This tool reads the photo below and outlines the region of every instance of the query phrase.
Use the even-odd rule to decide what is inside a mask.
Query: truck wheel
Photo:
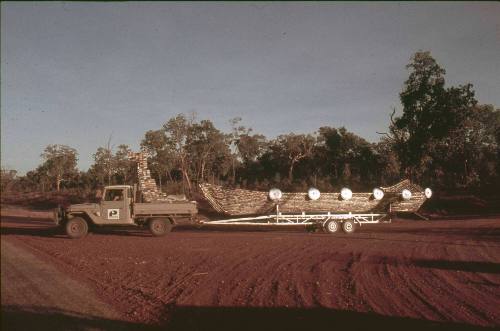
[[[172,225],[169,220],[165,219],[158,218],[156,219],[152,219],[149,223],[149,229],[153,236],[163,236],[170,232],[172,228]]]
[[[330,220],[326,222],[324,226],[324,231],[327,233],[331,234],[336,233],[339,229],[340,226],[339,225],[335,220]]]
[[[355,225],[353,221],[349,220],[345,220],[342,225],[342,227],[343,231],[347,234],[350,234],[354,232],[355,230]]]
[[[66,233],[70,238],[75,239],[81,238],[85,236],[88,232],[88,225],[86,221],[82,218],[78,217],[76,217],[67,221],[65,228]]]

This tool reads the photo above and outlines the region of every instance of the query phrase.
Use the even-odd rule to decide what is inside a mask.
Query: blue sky
[[[230,118],[243,117],[243,124],[270,138],[287,132],[303,133],[316,131],[321,126],[343,126],[371,141],[380,139],[375,131],[386,131],[392,106],[400,109],[398,95],[408,74],[405,68],[413,52],[427,49],[447,71],[446,78],[449,85],[473,83],[479,103],[500,105],[500,6],[498,2],[416,3],[379,2],[371,3],[219,3],[137,3],[131,2],[93,3],[27,3],[1,2],[1,166],[16,169],[23,173],[41,163],[40,155],[47,144],[66,144],[79,150],[79,168],[86,170],[92,162],[92,154],[112,136],[112,145],[127,144],[136,150],[146,130],[160,128],[163,123],[176,114],[196,112],[199,119],[211,119],[221,130],[229,130]]]

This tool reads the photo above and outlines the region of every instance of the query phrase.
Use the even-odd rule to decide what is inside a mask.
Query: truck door
[[[101,202],[101,212],[102,218],[105,223],[112,224],[129,223],[131,222],[130,217],[129,199],[125,188],[111,188],[106,190],[104,196]]]

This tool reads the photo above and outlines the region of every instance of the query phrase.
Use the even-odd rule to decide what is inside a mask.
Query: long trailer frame
[[[223,224],[226,225],[312,225],[317,224],[324,225],[330,220],[335,220],[340,221],[347,220],[351,220],[355,223],[360,225],[365,224],[390,223],[390,219],[383,221],[387,218],[388,214],[373,214],[375,213],[365,214],[350,213],[340,214],[335,214],[328,212],[329,213],[309,214],[305,213],[297,214],[284,214],[280,213],[260,216],[250,217],[235,218],[212,221],[201,221],[202,224],[209,225]]]
[[[276,213],[267,215],[235,218],[226,219],[211,221],[199,221],[204,225],[235,225],[278,226],[303,225],[313,225],[318,226],[324,229],[330,228],[329,222],[334,220],[336,224],[348,221],[359,226],[366,224],[391,223],[390,213],[333,213],[329,212],[323,213],[310,213],[284,214],[279,211],[279,206],[276,206]],[[336,227],[335,230],[326,232],[336,232]],[[355,229],[352,226],[352,231]],[[346,232],[352,232],[347,230]]]

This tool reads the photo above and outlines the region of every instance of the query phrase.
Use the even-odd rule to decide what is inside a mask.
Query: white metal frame
[[[277,213],[275,214],[251,217],[245,217],[211,221],[202,221],[201,224],[212,225],[267,225],[274,226],[278,225],[282,226],[289,225],[310,225],[317,224],[324,226],[329,220],[336,220],[342,222],[345,220],[350,220],[359,225],[366,224],[375,224],[379,223],[388,216],[388,214],[366,213],[368,214],[356,213],[352,213],[336,214],[331,212],[314,214],[307,214],[303,212],[300,214],[283,214],[277,209]],[[390,222],[390,218],[389,220],[385,222]]]

